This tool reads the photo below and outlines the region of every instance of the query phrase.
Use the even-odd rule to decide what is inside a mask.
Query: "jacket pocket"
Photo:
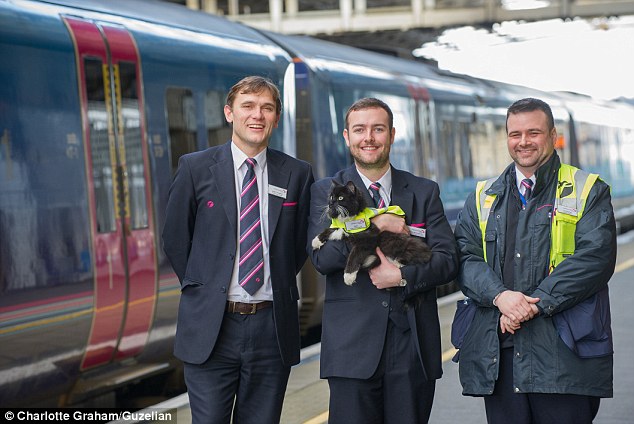
[[[457,301],[456,310],[452,324],[451,331],[451,344],[457,349],[461,348],[465,337],[468,332],[475,315],[477,307],[471,298],[466,297],[465,299]],[[458,351],[452,359],[453,362],[458,362],[459,358],[459,353]]]
[[[557,314],[553,315],[553,322],[562,341],[580,358],[590,358],[611,355],[613,351],[613,345],[611,327],[611,317],[609,301],[609,290],[607,286],[589,298],[569,309]]]
[[[201,282],[190,279],[185,278],[182,283],[181,286],[181,292],[182,292],[187,288],[193,288],[205,285]]]

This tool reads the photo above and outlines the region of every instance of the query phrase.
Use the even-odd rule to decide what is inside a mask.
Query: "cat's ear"
[[[346,186],[352,193],[356,193],[357,189],[353,181],[348,181],[346,185]]]
[[[331,179],[331,190],[338,187],[339,187],[343,186],[337,182],[337,181],[333,179],[332,181]]]

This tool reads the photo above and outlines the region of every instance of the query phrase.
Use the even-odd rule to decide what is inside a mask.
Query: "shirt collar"
[[[360,172],[357,167],[357,172],[361,178],[362,181],[366,189],[369,189],[370,184],[377,182],[381,185],[380,193],[386,202],[386,204],[390,204],[391,198],[392,176],[391,169],[391,165],[384,175],[376,181],[371,181]]]
[[[231,142],[231,149],[234,166],[235,170],[239,170],[243,166],[244,162],[248,157],[245,153],[236,146],[235,143]],[[265,169],[266,161],[266,155],[267,149],[264,149],[254,157],[257,163],[257,167],[261,169]]]
[[[516,179],[516,185],[517,187],[519,192],[522,193],[523,191],[521,187],[521,181],[527,178],[517,167],[515,167]],[[529,179],[533,182],[533,187],[535,184],[536,180],[536,176],[534,173]]]

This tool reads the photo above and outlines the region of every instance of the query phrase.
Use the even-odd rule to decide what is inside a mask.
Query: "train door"
[[[75,44],[83,124],[83,134],[91,216],[92,250],[95,289],[92,327],[81,367],[86,369],[134,356],[141,352],[147,340],[157,297],[157,275],[151,195],[142,90],[140,61],[136,45],[130,33],[124,27],[65,16],[65,21]]]

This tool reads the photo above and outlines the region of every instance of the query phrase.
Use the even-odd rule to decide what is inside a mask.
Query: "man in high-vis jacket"
[[[513,161],[499,177],[480,182],[467,200],[456,224],[455,233],[461,256],[461,266],[458,281],[462,291],[468,298],[464,305],[475,309],[471,323],[456,323],[463,331],[459,353],[459,372],[464,395],[484,396],[487,422],[497,424],[591,423],[597,412],[601,398],[613,396],[613,357],[608,288],[608,282],[613,273],[616,259],[616,230],[609,186],[596,175],[561,163],[555,148],[557,133],[551,108],[542,100],[527,98],[516,102],[507,110],[507,144]]]

